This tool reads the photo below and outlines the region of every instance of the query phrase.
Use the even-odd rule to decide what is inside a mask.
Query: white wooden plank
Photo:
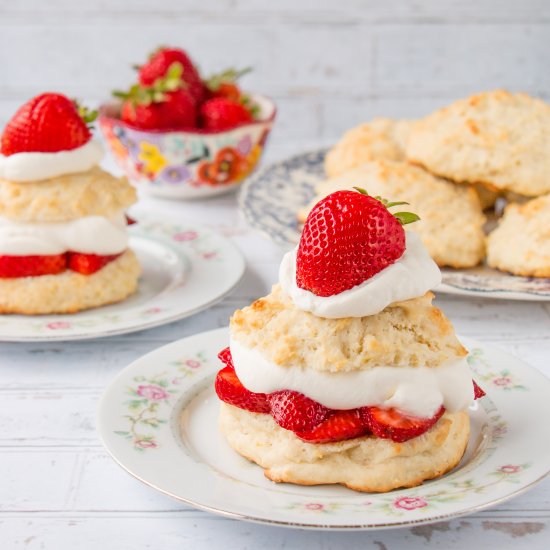
[[[270,550],[314,548],[321,550],[348,549],[399,550],[405,548],[412,550],[430,549],[459,550],[466,548],[486,548],[498,546],[500,550],[515,550],[519,547],[535,550],[547,550],[550,521],[547,517],[525,520],[518,519],[504,520],[488,518],[466,518],[414,528],[371,532],[334,532],[291,530],[223,519],[197,512],[192,514],[182,513],[147,516],[108,515],[104,517],[83,517],[79,516],[53,517],[27,516],[1,519],[0,527],[3,541],[9,548],[23,548],[30,550],[68,548],[118,550],[155,549],[162,548],[166,550],[189,548],[204,550],[223,548],[227,550],[251,550],[259,548]]]

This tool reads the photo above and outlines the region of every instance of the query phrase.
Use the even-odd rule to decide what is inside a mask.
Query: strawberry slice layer
[[[242,384],[235,373],[229,348],[226,348],[219,353],[218,357],[226,366],[219,371],[215,381],[215,389],[220,400],[235,406],[239,408],[259,413],[270,413],[271,408],[267,400],[266,394],[252,392],[246,389]]]
[[[67,269],[86,275],[90,275],[98,271],[106,265],[120,256],[122,254],[110,255],[105,255],[85,254],[71,252],[57,255],[29,256],[0,256],[0,278],[15,278],[34,277],[46,275],[54,275],[62,273]]]
[[[65,270],[67,265],[67,259],[65,253],[60,255],[34,256],[0,256],[0,278],[13,278],[32,277],[55,274],[59,274]]]
[[[429,418],[421,418],[408,415],[393,408],[385,409],[377,407],[363,407],[359,410],[365,424],[378,438],[390,439],[395,442],[403,442],[421,435],[430,429],[439,419],[443,414],[445,410],[442,405],[433,417]]]
[[[82,254],[81,253],[70,252],[68,255],[68,267],[74,271],[86,275],[90,275],[98,271],[106,265],[120,256],[122,254],[110,255]]]
[[[351,410],[333,410],[325,420],[308,432],[299,432],[295,434],[300,438],[311,443],[326,443],[335,442],[362,436],[370,433],[369,429],[365,424],[358,409]]]
[[[390,439],[395,442],[404,442],[419,436],[429,430],[441,417],[446,409],[442,406],[431,418],[420,418],[406,414],[394,408],[387,409],[371,406],[347,410],[338,410],[330,409],[311,399],[301,393],[289,390],[282,390],[268,394],[251,392],[242,385],[235,371],[229,346],[220,352],[218,356],[225,366],[217,375],[215,383],[216,392],[220,400],[242,409],[258,413],[270,414],[278,425],[296,434],[300,439],[312,443],[325,443],[336,442],[371,434],[379,438]],[[483,397],[486,393],[472,380],[474,387],[474,400]]]

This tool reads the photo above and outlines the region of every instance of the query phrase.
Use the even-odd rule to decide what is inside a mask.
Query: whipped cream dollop
[[[100,143],[94,140],[90,140],[86,144],[71,150],[55,152],[26,152],[16,153],[9,156],[0,155],[0,179],[17,182],[36,181],[73,173],[84,172],[96,165],[102,160],[104,152]]]
[[[299,392],[331,409],[345,410],[364,406],[393,407],[407,414],[424,418],[431,418],[443,404],[448,412],[457,412],[467,408],[474,402],[474,393],[471,373],[465,358],[456,359],[438,367],[377,366],[366,370],[359,370],[348,372],[332,373],[298,367],[282,367],[268,360],[257,350],[248,348],[234,339],[230,339],[230,348],[236,373],[241,382],[248,390],[258,393],[270,393],[282,390],[291,390]]]
[[[406,232],[406,249],[401,258],[361,284],[338,294],[326,297],[318,296],[307,290],[298,287],[296,281],[296,260],[297,248],[284,255],[279,271],[279,281],[282,288],[291,298],[296,308],[309,312],[320,317],[331,318],[360,317],[377,314],[393,303],[419,297],[442,282],[441,272],[423,244],[419,235],[413,232]]]
[[[53,255],[60,254],[70,251],[88,254],[109,255],[119,254],[127,248],[128,242],[127,221],[124,213],[120,212],[113,217],[91,216],[84,217],[65,222],[33,223],[20,223],[0,217],[0,255],[24,256],[33,255]]]

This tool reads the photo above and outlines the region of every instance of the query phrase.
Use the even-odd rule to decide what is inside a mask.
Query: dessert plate
[[[137,292],[126,300],[119,303],[73,314],[29,316],[17,315],[0,315],[0,341],[63,341],[89,339],[133,332],[169,323],[193,314],[210,306],[221,299],[234,288],[244,273],[245,262],[241,253],[229,240],[209,229],[191,224],[172,223],[140,218],[140,222],[130,227],[130,246],[137,255],[143,270]]]
[[[523,492],[547,475],[550,469],[550,440],[541,436],[540,427],[532,418],[547,418],[550,414],[550,381],[535,369],[496,349],[464,339],[471,352],[469,362],[477,380],[488,394],[471,409],[472,431],[468,448],[460,464],[449,474],[418,487],[382,494],[360,493],[338,486],[305,487],[287,484],[276,484],[266,479],[261,468],[247,461],[231,449],[217,430],[219,403],[213,387],[214,376],[221,366],[215,355],[228,344],[228,330],[224,328],[179,340],[145,355],[123,370],[104,393],[99,410],[99,431],[104,444],[115,460],[133,476],[156,490],[197,508],[233,518],[283,526],[318,529],[379,529],[431,522],[472,513],[500,503]]]
[[[297,212],[315,196],[314,186],[325,177],[323,163],[326,150],[320,150],[299,155],[261,169],[253,175],[245,182],[240,195],[240,207],[249,224],[279,244],[289,246],[297,244],[301,231],[301,225],[297,219]],[[483,266],[471,269],[458,270],[443,268],[443,283],[436,290],[444,293],[480,297],[521,300],[550,301],[550,278],[531,278],[514,276]]]

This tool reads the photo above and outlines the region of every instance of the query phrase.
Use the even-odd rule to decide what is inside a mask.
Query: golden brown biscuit
[[[495,230],[489,234],[487,242],[487,262],[489,266],[521,276],[550,277],[550,194],[521,204],[511,204],[506,207],[504,214]]]
[[[342,175],[320,183],[317,189],[318,194],[312,202],[299,213],[299,220],[304,221],[311,208],[322,198],[333,192],[358,186],[364,188],[372,195],[380,195],[387,199],[407,201],[410,205],[407,209],[420,215],[421,221],[406,226],[407,230],[418,232],[430,254],[439,266],[448,266],[458,268],[473,267],[483,260],[485,252],[485,236],[482,228],[486,220],[482,212],[478,197],[470,187],[456,185],[433,176],[424,170],[406,163],[379,160],[366,163],[357,168]]]
[[[278,426],[270,415],[254,413],[222,403],[219,423],[221,431],[234,451],[264,468],[265,476],[274,481],[306,485],[329,484],[341,484],[358,491],[385,492],[402,487],[414,487],[429,479],[443,475],[457,465],[465,451],[470,433],[470,423],[467,411],[451,414],[447,413],[425,434],[403,443],[395,443],[390,440],[369,436],[328,444],[315,444],[304,442],[293,433]]]
[[[536,196],[550,192],[550,105],[523,93],[514,94],[501,90],[481,93],[455,102],[412,124],[406,147],[406,157],[411,161],[422,165],[435,174],[459,182],[482,183],[497,189],[508,190],[528,196]]]
[[[0,179],[0,215],[15,221],[26,222],[57,222],[68,221],[82,217],[95,215],[109,217],[127,208],[137,200],[136,191],[125,178],[117,178],[97,166],[85,172],[64,175],[46,180],[30,182],[12,182]]]
[[[328,177],[337,176],[357,167],[368,161],[380,159],[398,161],[404,159],[404,148],[411,122],[407,120],[396,120],[381,118],[377,118],[368,123],[362,124],[347,131],[340,140],[327,154],[325,160],[325,170]]]
[[[71,313],[120,301],[136,291],[141,268],[134,253],[128,249],[122,255],[91,275],[85,275],[69,270],[57,275],[8,279],[0,277],[0,313],[38,314]]]
[[[280,366],[305,368],[331,372],[342,372],[370,368],[382,365],[436,367],[450,360],[465,356],[467,353],[456,337],[452,325],[440,310],[431,305],[433,294],[428,293],[424,296],[391,305],[378,314],[359,318],[325,319],[297,309],[278,284],[269,295],[234,313],[230,321],[231,337],[249,348],[258,350],[262,356]]]

